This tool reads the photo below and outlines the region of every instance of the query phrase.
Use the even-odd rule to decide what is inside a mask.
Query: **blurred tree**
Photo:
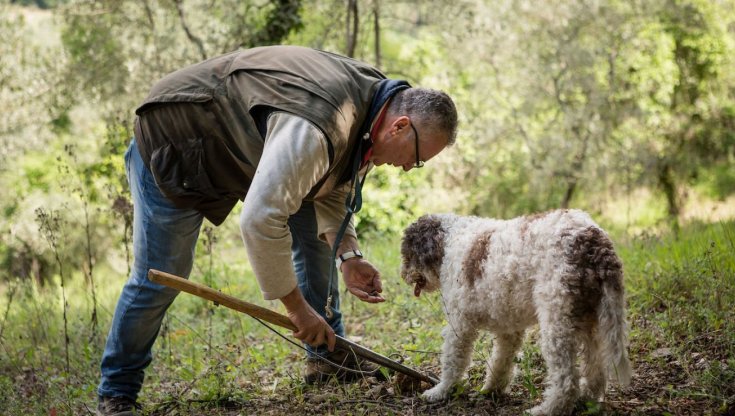
[[[506,0],[489,5],[481,1],[464,1],[456,18],[446,14],[447,52],[457,68],[453,89],[468,119],[462,129],[473,139],[462,146],[462,163],[448,175],[449,183],[464,184],[469,180],[478,191],[468,198],[467,210],[478,214],[502,216],[571,205],[581,190],[602,197],[602,190],[652,184],[664,192],[673,218],[679,213],[679,182],[704,165],[705,159],[732,160],[732,150],[718,155],[711,148],[732,149],[732,134],[727,132],[732,122],[732,79],[723,78],[732,62],[732,35],[726,29],[733,20],[732,2],[638,0],[634,1],[567,1],[550,3],[532,0]],[[462,22],[466,31],[450,31]]]
[[[735,22],[723,6],[731,2],[700,0],[667,0],[662,8],[659,17],[665,34],[669,36],[673,44],[672,50],[673,60],[677,70],[668,106],[670,122],[659,131],[663,139],[654,154],[655,158],[654,168],[658,186],[666,197],[669,219],[677,230],[683,195],[681,185],[697,177],[705,162],[718,162],[733,154],[733,133],[731,128],[735,123],[733,115],[733,89],[735,85],[727,82],[734,62],[731,57],[735,50],[727,44],[729,26]],[[724,152],[713,152],[716,148]]]
[[[4,40],[0,45],[0,125],[0,186],[4,191],[0,204],[0,277],[14,276],[33,279],[40,284],[44,283],[53,271],[53,260],[35,222],[34,209],[48,201],[54,179],[50,165],[26,158],[29,153],[36,153],[36,149],[47,149],[54,138],[54,131],[63,131],[68,125],[65,115],[66,109],[57,88],[62,82],[65,59],[47,26],[52,26],[51,12],[30,8],[9,5],[5,0],[0,5],[0,36]]]
[[[63,9],[64,28],[62,38],[71,61],[68,76],[88,98],[103,105],[106,114],[115,117],[130,115],[132,110],[146,94],[151,84],[164,75],[186,65],[239,48],[279,43],[292,31],[300,27],[301,0],[281,0],[269,2],[228,0],[215,2],[203,0],[184,0],[166,1],[148,0],[136,1],[103,0],[94,2],[73,1]]]
[[[358,40],[359,26],[359,19],[358,0],[347,0],[347,7],[345,27],[346,28],[345,35],[346,42],[345,55],[349,57],[354,57],[356,45]]]
[[[50,19],[50,13],[16,8],[0,2],[0,36],[4,40],[0,44],[0,119],[0,173],[8,166],[8,162],[22,154],[25,150],[36,147],[42,147],[51,137],[47,129],[59,112],[59,97],[56,87],[61,83],[64,60],[52,42],[44,44],[47,40],[29,25],[27,21],[29,17],[41,21]]]
[[[0,201],[0,275],[46,276],[49,257],[32,216],[35,208],[47,206],[67,217],[68,264],[78,267],[85,246],[100,250],[87,255],[86,271],[110,247],[128,247],[130,210],[121,156],[129,140],[132,112],[156,79],[180,67],[241,47],[278,43],[298,44],[345,54],[378,66],[387,76],[450,92],[460,109],[460,135],[456,147],[432,161],[430,168],[406,173],[377,168],[365,189],[366,203],[358,221],[360,233],[394,233],[424,212],[453,211],[501,217],[565,206],[601,209],[606,201],[642,188],[658,190],[674,226],[691,184],[707,180],[716,198],[735,192],[735,100],[734,50],[735,0],[563,0],[555,3],[538,0],[457,0],[403,0],[395,3],[376,0],[154,0],[46,1],[54,12],[0,1],[0,139],[0,184],[11,196]]]

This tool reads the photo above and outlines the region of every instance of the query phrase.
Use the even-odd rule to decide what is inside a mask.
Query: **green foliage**
[[[479,188],[489,190],[467,204],[468,212],[493,212],[505,216],[568,205],[587,206],[601,196],[599,189],[628,190],[643,185],[657,187],[667,198],[670,213],[679,214],[684,201],[683,187],[695,181],[699,170],[708,163],[730,163],[733,154],[730,111],[733,95],[724,85],[733,85],[730,71],[733,43],[725,28],[733,18],[726,2],[605,2],[520,3],[508,1],[486,9],[478,2],[454,19],[444,19],[448,28],[460,21],[470,28],[465,32],[448,32],[456,48],[447,50],[447,57],[456,59],[453,94],[470,119],[462,127],[474,143],[468,145],[473,156],[452,174],[476,180]],[[495,200],[510,189],[512,209],[490,205],[506,202]]]
[[[690,384],[672,386],[669,395],[703,401],[719,409],[734,392],[733,332],[733,223],[683,223],[679,239],[667,234],[666,216],[685,218],[684,203],[700,196],[726,202],[735,192],[735,132],[734,11],[732,0],[543,1],[537,0],[466,1],[454,2],[359,2],[360,17],[355,57],[378,65],[390,77],[448,91],[458,105],[461,125],[457,144],[421,169],[406,173],[381,167],[370,173],[364,189],[364,205],[356,220],[364,253],[382,270],[388,303],[370,306],[345,298],[349,332],[378,350],[403,355],[411,365],[436,366],[443,320],[441,301],[428,295],[416,300],[398,276],[400,231],[420,214],[444,211],[504,218],[565,205],[587,208],[618,237],[627,273],[634,360],[662,368],[670,363],[650,355],[658,348],[671,348]],[[132,213],[122,157],[131,137],[132,113],[156,79],[183,66],[238,48],[283,42],[345,52],[345,2],[336,0],[220,1],[105,0],[101,1],[36,1],[41,10],[24,1],[0,2],[0,184],[4,191],[0,209],[0,390],[0,414],[78,414],[92,404],[104,332],[129,265]],[[240,408],[260,398],[287,395],[304,406],[312,393],[299,382],[300,352],[250,320],[183,295],[167,317],[143,399],[154,413],[216,412],[229,406]],[[193,278],[249,300],[261,299],[241,246],[235,221],[203,231]],[[521,401],[538,396],[543,371],[539,351],[530,343],[519,360]],[[356,386],[343,394],[364,402],[364,391]],[[474,382],[455,394],[462,399],[472,394]],[[66,308],[59,285],[62,272],[66,282]],[[68,373],[63,359],[65,348],[72,352]],[[44,226],[37,213],[56,220]],[[485,339],[476,350],[485,357]],[[64,325],[71,334],[68,344],[63,334]],[[480,378],[477,365],[470,376]]]
[[[9,163],[28,149],[32,149],[44,146],[51,135],[46,129],[55,112],[57,92],[53,89],[60,81],[60,71],[57,64],[62,63],[64,58],[53,61],[53,39],[49,39],[47,35],[40,26],[49,23],[49,13],[35,10],[27,13],[22,9],[10,6],[0,1],[0,36],[4,40],[0,45],[0,131],[0,173],[6,172]]]
[[[300,12],[301,0],[281,0],[273,2],[231,0],[213,2],[202,0],[178,1],[132,1],[105,0],[96,2],[74,1],[61,11],[64,24],[62,35],[63,45],[71,60],[67,69],[68,80],[74,87],[69,93],[75,96],[82,95],[102,105],[106,115],[117,117],[121,114],[129,115],[145,96],[151,85],[162,76],[179,68],[238,48],[279,43],[291,32],[301,27]]]
[[[429,190],[420,185],[420,179],[423,175],[417,171],[405,172],[392,172],[381,169],[374,169],[368,176],[363,189],[363,202],[362,209],[356,216],[356,228],[360,235],[364,235],[368,238],[381,238],[387,235],[396,235],[419,215],[416,209],[421,199]]]
[[[735,171],[732,163],[723,163],[702,169],[699,174],[698,181],[698,188],[703,190],[706,196],[718,200],[724,200],[726,197],[735,193]]]
[[[270,45],[279,43],[289,35],[292,31],[296,31],[304,27],[300,16],[301,10],[301,0],[278,0],[273,2],[274,6],[268,13],[260,33],[255,36],[250,44],[244,44],[240,46]]]
[[[122,23],[115,11],[120,10],[120,3],[109,12],[104,12],[109,5],[102,3],[90,3],[94,9],[87,12],[98,15],[95,25],[84,24],[90,17],[82,14],[72,14],[62,34],[62,41],[70,59],[69,73],[74,75],[79,86],[84,86],[83,90],[96,100],[106,97],[115,97],[125,94],[127,90],[126,86],[130,76],[125,56],[120,53],[123,49],[123,38],[117,36],[111,28]]]

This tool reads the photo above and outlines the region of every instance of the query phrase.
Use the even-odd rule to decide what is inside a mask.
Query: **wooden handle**
[[[260,306],[249,303],[217,291],[207,286],[161,271],[150,269],[147,277],[153,282],[209,300],[267,322],[291,330],[296,330],[297,328],[288,317]],[[434,377],[420,373],[415,370],[337,335],[336,340],[336,347],[351,352],[368,360],[417,379],[425,381],[432,385],[436,385],[439,381]]]
[[[207,286],[161,271],[150,269],[147,277],[153,282],[167,286],[220,304],[227,307],[244,313],[267,322],[293,331],[297,329],[288,317],[263,307],[243,301],[239,299],[217,291]]]

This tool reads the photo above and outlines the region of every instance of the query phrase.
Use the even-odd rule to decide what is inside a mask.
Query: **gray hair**
[[[437,90],[421,88],[409,88],[399,92],[394,96],[389,105],[388,112],[393,115],[407,115],[418,120],[421,124],[444,133],[447,135],[447,145],[452,145],[456,140],[458,120],[457,111],[453,101],[446,93]]]

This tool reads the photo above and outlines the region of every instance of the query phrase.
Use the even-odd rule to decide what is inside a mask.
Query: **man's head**
[[[456,107],[448,95],[440,91],[418,88],[409,88],[398,93],[393,97],[388,105],[385,118],[380,126],[373,140],[373,152],[370,160],[377,166],[384,164],[402,167],[406,172],[414,167],[418,167],[455,142],[458,121]]]

